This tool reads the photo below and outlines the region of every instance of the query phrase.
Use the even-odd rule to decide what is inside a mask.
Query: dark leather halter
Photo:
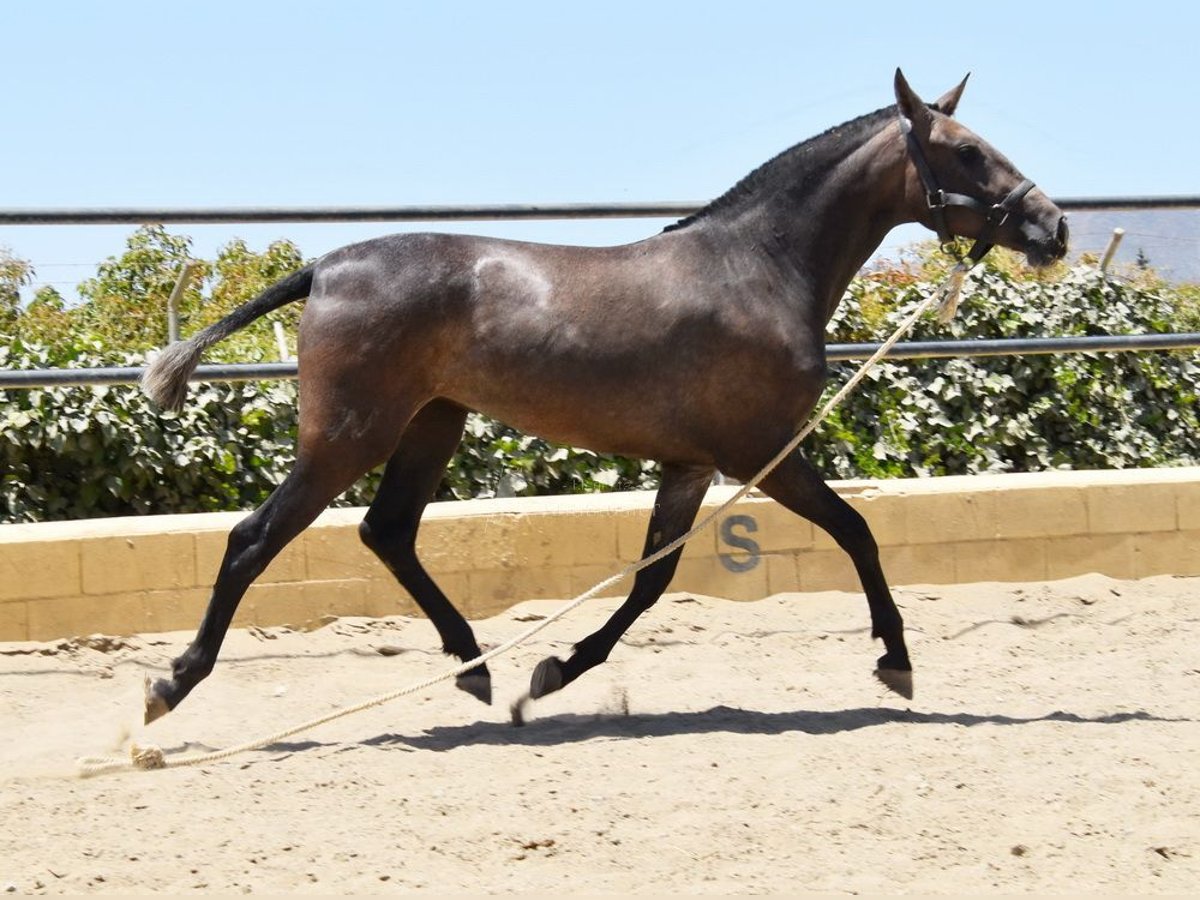
[[[990,205],[968,195],[943,191],[938,185],[937,180],[913,131],[911,121],[901,113],[899,117],[901,131],[906,140],[908,150],[924,187],[927,201],[939,239],[944,248],[953,246],[954,236],[946,224],[945,209],[949,206],[962,206],[979,213],[984,219],[984,227],[967,255],[973,264],[978,263],[994,245],[994,237],[997,231],[1007,220],[1034,185],[1031,180],[1025,179],[997,203]]]

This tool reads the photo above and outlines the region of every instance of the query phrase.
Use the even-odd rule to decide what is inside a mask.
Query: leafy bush
[[[1044,470],[1054,468],[1116,468],[1192,464],[1200,460],[1200,428],[1197,383],[1200,367],[1195,352],[1068,354],[879,363],[858,391],[816,431],[806,446],[811,459],[830,477],[888,477]],[[1093,335],[1170,332],[1180,327],[1178,301],[1165,292],[1110,278],[1088,265],[1030,277],[1002,252],[969,282],[956,317],[945,326],[927,317],[913,331],[910,340]],[[887,272],[856,278],[831,323],[831,341],[883,340],[940,282],[940,272]],[[847,380],[857,363],[832,365],[831,384]]]
[[[61,387],[7,392],[0,412],[0,521],[30,521],[168,512],[244,509],[260,504],[291,463],[295,420],[295,385],[275,383],[227,385],[207,384],[197,386],[186,409],[179,413],[158,413],[137,387]],[[41,349],[21,346],[0,349],[0,366],[11,368],[43,368],[68,362]],[[97,358],[94,347],[83,349],[68,361],[74,368],[110,363],[111,357]],[[129,354],[120,364],[142,365],[141,357]]]

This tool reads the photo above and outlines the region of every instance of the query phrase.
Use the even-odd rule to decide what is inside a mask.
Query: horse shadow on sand
[[[339,747],[342,751],[364,746],[392,750],[443,752],[471,745],[549,747],[595,740],[620,740],[720,733],[767,736],[794,733],[827,736],[895,723],[911,725],[1018,726],[1051,723],[1082,725],[1117,725],[1134,722],[1189,722],[1193,719],[1161,717],[1142,711],[1086,716],[1059,710],[1042,715],[1026,717],[992,714],[923,712],[882,707],[873,707],[826,711],[803,710],[767,712],[723,706],[717,706],[700,712],[561,714],[535,719],[521,727],[496,721],[434,727],[419,734],[382,734]],[[338,745],[312,741],[276,743],[264,749],[264,753],[295,752]]]

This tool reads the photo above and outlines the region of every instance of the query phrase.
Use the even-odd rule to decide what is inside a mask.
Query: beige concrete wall
[[[891,584],[1055,579],[1094,571],[1125,579],[1157,574],[1200,575],[1200,467],[1100,472],[1073,472],[832,483],[868,520],[880,546],[884,568]],[[80,634],[193,629],[199,621],[231,527],[243,513],[148,517],[0,526],[0,641],[45,640]],[[427,511],[418,546],[424,563],[449,596],[473,619],[493,615],[526,598],[570,598],[639,557],[653,494],[636,493],[433,504]],[[828,536],[761,495],[751,494],[688,545],[671,589],[746,600],[786,591],[859,590],[852,565]],[[361,509],[330,510],[281,554],[245,597],[234,625],[304,625],[328,616],[416,613],[415,605],[357,538]],[[712,488],[704,509],[712,510],[736,489]]]

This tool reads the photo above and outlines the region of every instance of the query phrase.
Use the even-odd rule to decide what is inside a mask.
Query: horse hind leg
[[[562,688],[590,669],[604,662],[618,641],[640,615],[654,605],[670,583],[682,552],[682,547],[638,572],[630,595],[601,628],[576,644],[570,657],[564,661],[551,656],[537,665],[532,677],[528,699],[537,699]],[[649,524],[643,554],[645,558],[686,532],[693,522],[713,475],[713,470],[705,467],[687,467],[664,464],[662,478]],[[522,721],[523,699],[513,706],[514,722]]]
[[[875,677],[893,691],[908,699],[913,697],[912,668],[904,638],[902,617],[893,600],[880,564],[877,544],[864,518],[829,487],[814,468],[796,450],[760,483],[760,488],[782,505],[827,531],[852,559],[866,595],[872,622],[872,637],[882,639],[886,651],[877,662]]]
[[[448,462],[460,442],[467,413],[465,409],[448,401],[434,400],[421,409],[405,430],[385,469],[377,494],[360,526],[360,537],[394,575],[434,625],[443,643],[443,651],[465,662],[480,656],[481,652],[471,627],[425,570],[416,555],[415,544],[422,513],[437,488]],[[459,676],[456,683],[458,687],[485,703],[491,703],[491,679],[486,665],[481,665]]]
[[[245,592],[279,552],[317,517],[331,502],[370,469],[388,457],[409,414],[400,405],[389,407],[396,412],[385,417],[368,408],[353,408],[368,403],[361,395],[354,401],[345,393],[312,391],[317,400],[302,406],[297,459],[292,471],[259,508],[233,527],[205,614],[196,635],[186,651],[172,662],[172,677],[146,684],[145,719],[148,723],[174,709],[212,670],[225,636]],[[352,408],[362,421],[372,420],[373,426],[350,435],[324,421],[341,422]]]

